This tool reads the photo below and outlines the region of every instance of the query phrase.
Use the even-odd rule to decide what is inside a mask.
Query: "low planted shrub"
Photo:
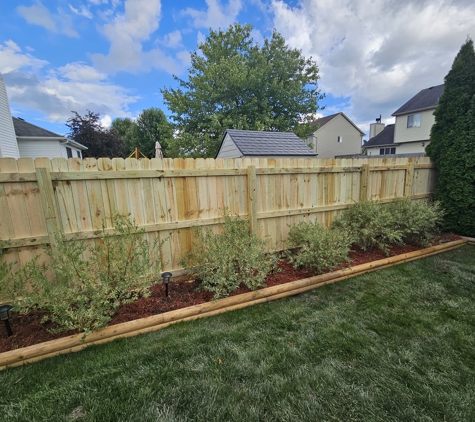
[[[429,245],[429,240],[437,234],[444,218],[444,213],[439,202],[425,201],[413,201],[409,198],[400,198],[388,205],[389,211],[393,216],[393,220],[395,225],[402,234],[402,241],[406,244],[425,246]]]
[[[376,201],[367,200],[352,205],[344,211],[341,217],[333,223],[333,227],[347,231],[351,237],[352,242],[364,250],[370,250],[377,247],[388,255],[390,244],[412,244],[425,246],[436,231],[444,215],[439,203],[420,201],[413,201],[409,198],[399,198],[393,202],[386,204]]]
[[[142,296],[149,296],[149,287],[160,268],[160,260],[159,245],[157,241],[152,245],[144,238],[145,231],[138,228],[134,222],[123,216],[116,216],[114,220],[114,232],[107,232],[104,227],[94,246],[77,239],[67,240],[63,237],[59,238],[56,250],[48,252],[52,264],[40,264],[37,257],[25,265],[19,272],[16,283],[17,288],[16,295],[22,297],[14,306],[24,312],[39,310],[47,313],[43,322],[47,320],[57,323],[57,331],[76,329],[87,334],[107,325],[121,304],[131,302]],[[53,270],[56,278],[52,281],[46,275]]]
[[[288,244],[289,248],[293,250],[293,254],[289,256],[294,266],[314,269],[317,273],[322,273],[328,270],[332,270],[343,263],[349,261],[349,254],[351,242],[350,238],[344,231],[334,228],[332,229],[326,228],[316,222],[312,223],[301,222],[296,225],[292,226],[289,233]]]
[[[227,296],[241,285],[245,285],[253,291],[264,284],[264,280],[272,265],[271,259],[265,255],[265,242],[249,232],[249,220],[242,218],[232,217],[226,213],[224,217],[224,222],[221,226],[221,231],[218,235],[209,228],[194,227],[194,238],[192,250],[181,260],[181,264],[196,277],[201,280],[202,289],[214,293],[214,299]]]
[[[352,243],[357,245],[364,251],[371,250],[376,247],[388,254],[390,245],[394,243],[402,243],[403,235],[401,228],[395,222],[395,217],[388,206],[378,201],[365,200],[354,204],[342,212],[342,216],[333,223],[333,227],[341,229],[349,234]]]

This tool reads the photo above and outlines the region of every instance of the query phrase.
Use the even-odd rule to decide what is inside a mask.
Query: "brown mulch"
[[[165,298],[165,286],[161,284],[155,285],[151,288],[152,295],[148,298],[141,298],[132,303],[121,306],[109,325],[113,325],[207,302],[211,301],[213,294],[209,292],[199,291],[199,285],[197,281],[177,281],[169,284],[169,296]],[[23,315],[13,312],[10,322],[14,335],[8,338],[5,328],[0,325],[0,353],[75,334],[75,331],[62,332],[53,334],[47,330],[55,325],[49,322],[41,325],[40,321],[45,314],[36,312]],[[269,287],[309,277],[315,274],[301,269],[297,269],[283,260],[279,262],[280,271],[275,274],[266,276],[266,287]],[[354,248],[350,253],[351,262],[344,265],[340,268],[358,265],[386,258],[385,254],[378,250],[367,252]],[[390,257],[422,249],[422,247],[407,245],[396,245],[391,248]],[[432,244],[439,244],[460,239],[456,234],[448,233],[433,240]],[[241,287],[231,294],[232,296],[250,291],[245,287]]]

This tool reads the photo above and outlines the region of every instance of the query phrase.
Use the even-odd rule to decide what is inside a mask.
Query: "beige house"
[[[344,113],[340,112],[335,114],[318,119],[310,124],[317,128],[307,139],[307,143],[312,146],[317,153],[319,158],[334,158],[339,156],[361,154],[362,138],[364,134]]]
[[[380,122],[374,123],[370,125],[370,140],[364,145],[367,155],[378,155],[425,154],[425,149],[430,141],[430,132],[435,119],[433,114],[444,91],[444,84],[422,90],[392,114],[396,119],[395,124],[384,127]]]

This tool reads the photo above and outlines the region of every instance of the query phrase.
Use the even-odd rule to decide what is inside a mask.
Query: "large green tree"
[[[124,141],[130,153],[137,147],[145,156],[151,158],[155,156],[155,142],[158,141],[161,146],[164,157],[170,157],[170,144],[173,139],[173,126],[168,122],[166,117],[162,110],[153,107],[144,110],[140,113],[136,121],[128,118],[116,118],[112,123],[111,128],[117,132],[119,137]]]
[[[122,140],[112,131],[102,126],[100,120],[100,115],[89,110],[84,116],[79,115],[75,110],[71,112],[75,115],[67,120],[66,125],[70,130],[68,137],[73,140],[82,144],[89,149],[82,152],[83,157],[92,157],[96,158],[105,157],[123,157],[125,152],[125,146]]]
[[[475,236],[475,54],[473,42],[469,37],[461,48],[455,59],[451,69],[445,78],[444,92],[434,113],[435,121],[431,131],[431,141],[426,149],[427,153],[435,163],[438,171],[438,177],[435,193],[435,198],[441,201],[446,212],[445,223],[445,228],[460,234]]]
[[[309,134],[309,124],[318,109],[318,100],[322,98],[317,86],[319,77],[317,64],[311,59],[306,59],[299,50],[290,48],[280,34],[274,30],[271,39],[265,39],[261,47],[251,37],[252,25],[234,24],[226,30],[211,31],[205,42],[199,45],[198,50],[191,54],[191,66],[188,72],[188,80],[182,80],[175,76],[179,84],[178,88],[162,89],[162,93],[176,123],[177,135],[173,149],[179,156],[204,157],[213,157],[217,151],[222,135],[226,129],[235,129],[285,131],[292,131],[303,138]]]

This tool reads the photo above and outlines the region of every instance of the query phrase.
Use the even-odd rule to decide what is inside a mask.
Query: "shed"
[[[215,158],[245,158],[249,157],[258,158],[317,158],[317,153],[305,144],[305,142],[293,133],[287,132],[254,131],[246,130],[227,129],[223,136],[221,143]]]

